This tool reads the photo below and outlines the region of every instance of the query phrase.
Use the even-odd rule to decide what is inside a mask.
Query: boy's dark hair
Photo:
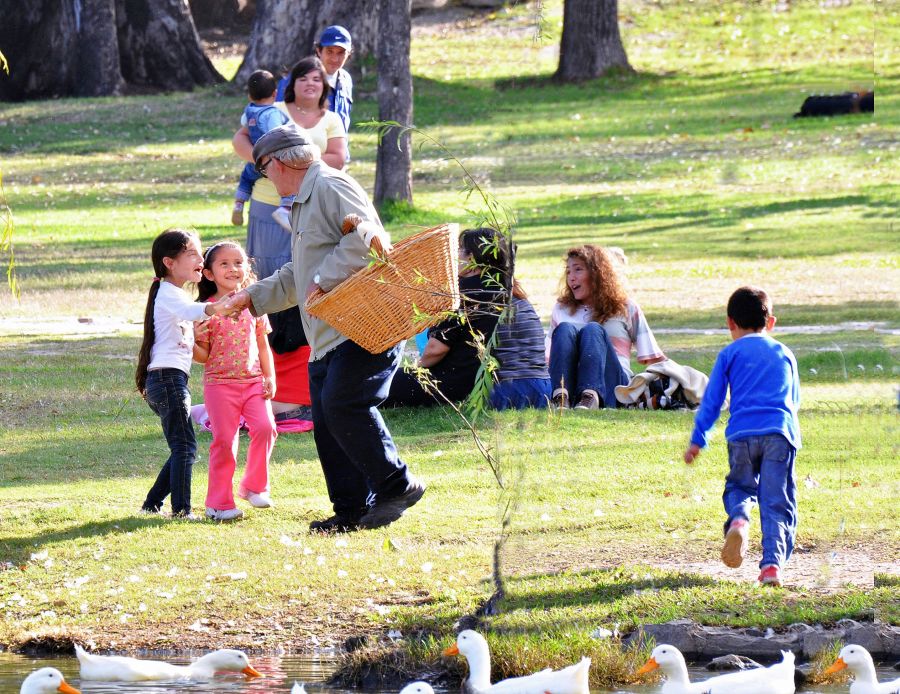
[[[760,288],[749,286],[745,286],[736,290],[729,299],[727,306],[727,315],[739,328],[760,331],[764,329],[770,314],[770,300],[768,294]]]
[[[135,380],[138,391],[144,396],[146,388],[147,370],[150,360],[152,347],[155,341],[155,329],[154,314],[155,302],[162,279],[168,275],[168,269],[163,262],[163,258],[175,258],[183,252],[191,241],[197,238],[193,233],[181,229],[171,228],[166,230],[156,237],[152,245],[151,258],[154,269],[155,277],[149,290],[144,319],[144,332],[136,369]]]
[[[258,101],[269,98],[277,92],[277,82],[272,73],[266,70],[256,70],[250,76],[247,83],[247,87],[249,98],[253,101]]]

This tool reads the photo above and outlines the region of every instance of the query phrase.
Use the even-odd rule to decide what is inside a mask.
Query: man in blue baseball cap
[[[315,47],[317,55],[324,65],[328,81],[332,89],[329,97],[330,109],[339,115],[345,126],[345,130],[349,131],[351,110],[353,98],[352,94],[353,84],[350,74],[343,67],[352,54],[352,42],[350,34],[347,29],[339,25],[332,25],[325,28],[321,33]]]

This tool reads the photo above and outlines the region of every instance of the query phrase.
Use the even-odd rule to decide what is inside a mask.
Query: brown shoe
[[[734,568],[740,567],[744,558],[747,554],[749,541],[749,521],[740,518],[732,521],[727,530],[725,536],[725,541],[721,553],[721,558],[724,564],[729,567]]]
[[[243,226],[244,222],[243,215],[243,207],[239,208],[235,207],[232,211],[231,221],[233,225],[238,226]]]
[[[600,407],[600,399],[598,394],[592,390],[583,391],[579,400],[574,409],[589,410],[598,410]]]
[[[563,387],[555,390],[551,399],[551,408],[557,410],[568,409],[569,405],[569,400],[568,393]]]

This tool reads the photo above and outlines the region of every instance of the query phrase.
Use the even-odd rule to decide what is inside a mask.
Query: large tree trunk
[[[318,36],[327,25],[338,24],[346,27],[352,36],[354,58],[348,66],[349,70],[374,50],[378,37],[378,14],[379,0],[257,0],[255,17],[244,59],[234,78],[237,84],[244,85],[252,72],[258,69],[267,69],[276,74],[285,69],[290,69],[299,59],[313,54]]]
[[[211,28],[230,28],[236,25],[241,11],[241,3],[237,0],[189,0],[191,14],[196,27],[201,30]]]
[[[210,85],[223,80],[204,53],[186,0],[116,0],[118,35],[122,73],[127,83],[177,91],[188,91],[197,86]]]
[[[559,65],[556,75],[560,80],[572,82],[592,79],[603,75],[612,69],[631,71],[618,28],[618,0],[565,0]]]
[[[0,100],[13,100],[64,96],[73,93],[76,82],[76,61],[71,59],[77,52],[77,28],[76,3],[71,0],[0,0],[0,49],[8,60],[10,75],[0,71]]]
[[[185,0],[13,0],[0,0],[0,47],[9,61],[11,76],[0,75],[0,100],[56,97],[113,95],[123,91],[123,83],[170,90],[186,90],[223,80],[204,54]]]
[[[115,0],[82,0],[81,29],[79,34],[77,60],[78,72],[78,79],[75,85],[75,93],[80,96],[99,96],[120,94],[124,86],[124,81],[121,73],[118,43],[116,32]]]
[[[378,85],[379,121],[395,121],[403,125],[413,125],[413,89],[410,65],[410,49],[411,31],[410,0],[381,0],[380,31],[382,39],[378,47]],[[374,199],[376,206],[390,200],[412,202],[411,155],[411,138],[409,132],[400,133],[397,128],[392,128],[380,141],[377,152]]]

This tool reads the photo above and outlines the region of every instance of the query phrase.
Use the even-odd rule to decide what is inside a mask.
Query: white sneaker
[[[232,521],[240,519],[243,517],[243,512],[237,508],[218,510],[207,507],[206,510],[206,517],[212,520],[223,522]]]
[[[257,493],[244,491],[239,492],[239,497],[247,500],[254,508],[269,508],[273,506],[273,503],[268,492]]]
[[[288,232],[292,232],[291,221],[291,215],[289,210],[283,207],[279,207],[272,212],[272,219]]]

